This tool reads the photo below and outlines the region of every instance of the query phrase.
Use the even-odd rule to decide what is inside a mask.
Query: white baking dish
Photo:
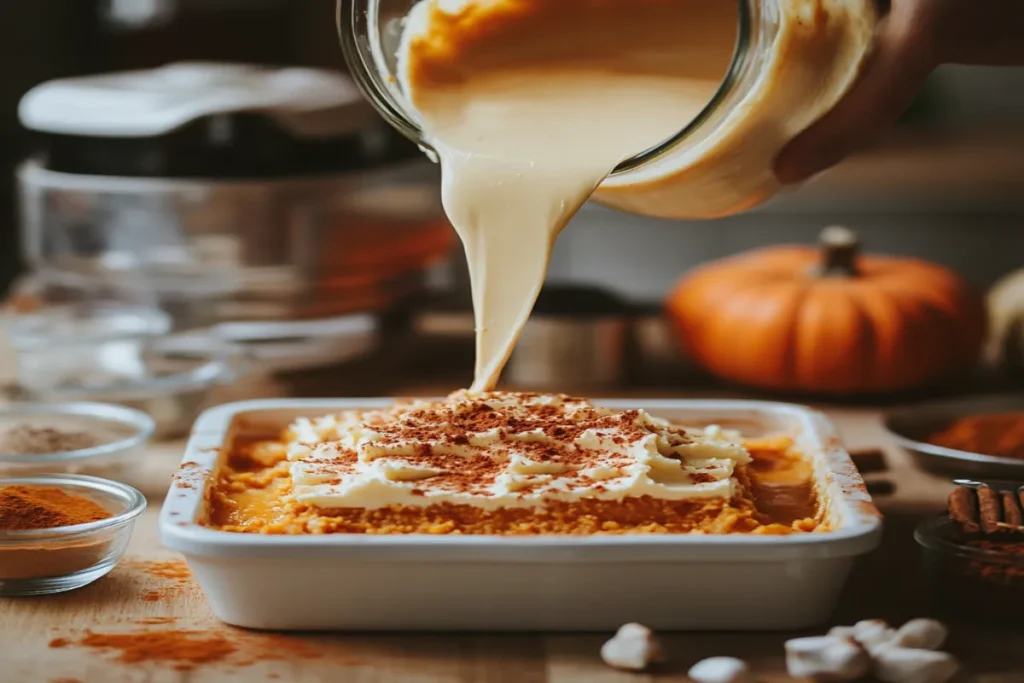
[[[218,617],[231,624],[260,630],[608,630],[632,620],[665,630],[789,630],[819,625],[829,617],[855,557],[874,549],[880,540],[881,522],[861,479],[829,422],[820,414],[799,406],[764,402],[707,400],[599,401],[615,409],[640,408],[684,425],[716,423],[738,428],[748,435],[783,432],[792,435],[815,467],[817,483],[835,531],[792,536],[710,535],[652,535],[573,537],[401,536],[332,535],[284,536],[227,533],[202,527],[206,489],[212,473],[232,439],[240,435],[273,434],[301,415],[313,416],[347,409],[385,406],[389,400],[340,400],[279,400],[236,403],[208,410],[197,421],[179,473],[162,510],[160,524],[163,544],[183,554]]]

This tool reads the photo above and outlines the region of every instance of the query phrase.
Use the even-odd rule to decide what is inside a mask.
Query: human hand
[[[873,54],[858,82],[833,110],[788,144],[776,159],[775,170],[780,181],[787,184],[801,181],[834,165],[895,122],[910,105],[926,79],[937,66],[945,63],[999,65],[1024,65],[1024,0],[891,0],[883,10],[888,10],[879,27]]]

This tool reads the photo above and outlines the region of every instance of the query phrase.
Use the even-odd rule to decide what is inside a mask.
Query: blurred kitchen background
[[[404,384],[383,378],[415,371],[441,386],[456,387],[469,376],[469,320],[463,263],[436,201],[436,169],[371,115],[341,80],[316,81],[325,75],[295,70],[273,83],[302,99],[322,81],[324,114],[311,137],[275,120],[222,108],[176,124],[125,143],[109,126],[134,125],[129,100],[119,105],[117,83],[48,91],[34,101],[32,132],[19,122],[19,103],[29,90],[54,79],[154,68],[182,61],[320,68],[344,78],[331,0],[35,0],[0,3],[0,282],[12,309],[29,313],[44,305],[92,302],[161,312],[143,325],[143,334],[161,338],[171,328],[183,333],[173,349],[161,351],[159,371],[143,364],[112,370],[124,390],[124,373],[178,376],[183,357],[211,348],[199,333],[215,328],[217,340],[246,347],[247,367],[277,378],[274,390],[289,393],[386,393]],[[560,239],[551,265],[550,290],[511,370],[513,383],[533,386],[608,385],[655,377],[670,386],[684,386],[687,375],[659,370],[681,358],[661,313],[663,300],[679,277],[698,264],[778,242],[813,243],[822,227],[838,223],[856,230],[866,251],[913,256],[949,267],[981,292],[1024,264],[1024,69],[948,68],[939,71],[899,127],[868,151],[792,194],[750,214],[712,222],[680,223],[632,217],[594,206],[587,206]],[[93,320],[49,320],[10,339],[15,348],[35,350],[59,333],[79,338],[127,324],[116,307],[99,312]],[[178,82],[182,102],[232,76],[209,66],[185,65],[155,78]],[[65,376],[20,380],[21,389],[58,395],[90,383]],[[333,364],[349,368],[318,387],[310,386]],[[642,353],[652,364],[638,369],[622,358]],[[583,352],[551,350],[576,343]],[[35,360],[35,368],[52,365],[52,357]]]

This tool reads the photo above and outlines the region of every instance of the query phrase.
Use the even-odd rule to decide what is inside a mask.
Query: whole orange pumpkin
[[[763,249],[709,264],[684,277],[668,297],[667,308],[673,324],[688,353],[711,373],[731,381],[772,390],[817,393],[882,393],[912,389],[972,365],[977,359],[985,332],[984,302],[959,276],[940,266],[915,259],[860,254],[856,234],[844,228],[832,227],[822,231],[820,247],[784,246]]]

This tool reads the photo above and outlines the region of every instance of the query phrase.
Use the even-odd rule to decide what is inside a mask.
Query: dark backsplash
[[[33,86],[53,78],[152,67],[180,60],[226,61],[279,65],[302,65],[344,69],[335,33],[334,0],[172,0],[169,20],[134,28],[109,21],[109,0],[20,0],[0,3],[0,199],[0,293],[5,290],[18,271],[18,241],[15,214],[13,168],[32,150],[32,138],[19,127],[16,108],[22,95]]]

